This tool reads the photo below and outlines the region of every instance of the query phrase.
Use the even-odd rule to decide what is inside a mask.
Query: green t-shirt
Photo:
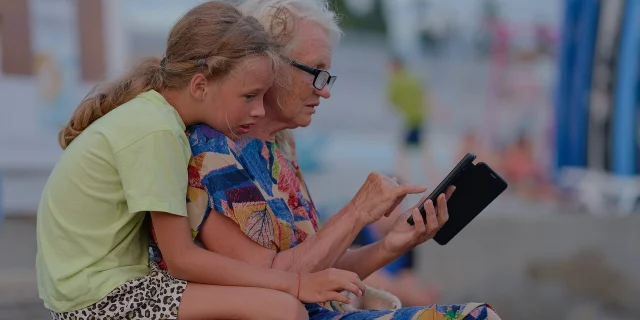
[[[388,97],[392,105],[400,112],[404,119],[405,125],[409,127],[418,127],[423,123],[424,119],[426,104],[425,106],[424,92],[420,80],[408,72],[404,70],[391,75],[388,85]]]
[[[36,260],[39,295],[47,308],[56,312],[68,312],[89,306],[97,302],[117,287],[130,280],[149,274],[148,257],[148,233],[144,223],[147,211],[160,211],[186,217],[186,193],[188,182],[187,166],[191,154],[183,122],[174,108],[157,91],[148,91],[111,111],[93,123],[76,138],[63,153],[45,185],[38,209],[37,226],[38,249]]]

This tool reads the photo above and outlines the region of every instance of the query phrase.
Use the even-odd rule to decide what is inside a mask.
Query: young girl
[[[246,133],[257,118],[264,115],[263,96],[273,81],[273,70],[277,57],[265,31],[255,19],[242,16],[233,6],[218,2],[207,2],[192,9],[177,22],[169,35],[165,58],[160,61],[146,61],[123,79],[98,88],[82,102],[60,134],[60,143],[65,150],[44,188],[38,211],[38,249],[36,263],[40,296],[54,319],[214,319],[226,318],[303,319],[308,316],[297,298],[305,302],[325,301],[344,289],[357,293],[364,287],[355,274],[337,269],[302,275],[258,267],[221,256],[198,247],[192,241],[186,214],[187,166],[191,154],[184,130],[190,124],[204,123],[232,137]],[[149,260],[147,219],[150,215],[169,271],[162,271]]]

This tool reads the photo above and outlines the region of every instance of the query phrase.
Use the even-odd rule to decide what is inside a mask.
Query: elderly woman
[[[283,130],[309,125],[321,98],[327,99],[336,78],[325,71],[331,67],[332,47],[339,39],[341,32],[325,0],[246,0],[239,3],[240,10],[257,18],[283,47],[282,55],[291,66],[282,66],[285,71],[280,82],[272,87],[265,97],[266,117],[246,128],[248,135],[233,141],[208,126],[195,126],[188,130],[193,156],[189,168],[188,214],[195,239],[209,250],[256,265],[299,273],[304,278],[306,273],[329,268],[339,268],[357,273],[360,278],[364,278],[430,238],[448,218],[445,194],[438,196],[436,210],[430,201],[425,204],[427,215],[426,224],[415,207],[400,216],[386,236],[376,243],[354,250],[347,249],[363,227],[390,213],[407,194],[424,191],[421,187],[398,185],[394,180],[373,172],[348,205],[337,213],[321,228],[314,204],[301,174],[291,163],[293,151]],[[323,304],[305,304],[311,319],[500,319],[487,304],[437,305],[378,311],[364,310],[345,311],[349,307],[335,301],[350,302],[345,296],[337,295]],[[405,222],[410,214],[417,221],[414,227]]]

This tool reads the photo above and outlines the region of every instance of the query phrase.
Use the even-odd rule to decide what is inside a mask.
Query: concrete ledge
[[[39,302],[42,306],[42,302],[38,299],[37,290],[37,281],[35,269],[28,268],[21,270],[0,270],[0,305],[22,303],[28,301],[34,301]]]

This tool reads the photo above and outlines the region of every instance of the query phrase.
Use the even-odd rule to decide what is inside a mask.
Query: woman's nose
[[[329,86],[326,86],[319,90],[317,89],[315,89],[316,94],[321,97],[325,99],[329,99],[331,95],[330,91],[328,87]]]

